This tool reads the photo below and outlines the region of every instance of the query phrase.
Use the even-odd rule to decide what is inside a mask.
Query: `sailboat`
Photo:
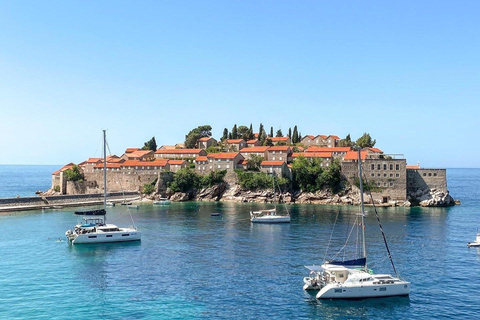
[[[277,208],[275,204],[275,207],[270,209],[255,211],[250,211],[251,221],[253,223],[290,223],[290,216],[287,211],[287,215],[278,215],[276,210]],[[273,191],[275,195],[275,176],[273,176]]]
[[[365,236],[365,214],[363,194],[362,169],[361,165],[360,150],[358,163],[360,186],[361,212],[361,220],[360,225],[362,233],[363,257],[346,261],[334,260],[326,261],[320,266],[306,266],[310,271],[310,275],[304,278],[304,290],[317,290],[316,299],[341,299],[364,298],[399,296],[408,296],[410,289],[410,283],[399,278],[394,265],[381,227],[385,242],[386,248],[394,270],[395,276],[387,274],[375,274],[367,268],[367,256]]]
[[[477,232],[476,238],[474,242],[468,242],[467,245],[469,247],[480,247],[480,229],[478,229]]]
[[[106,217],[107,195],[106,162],[106,130],[103,130],[104,157],[103,161],[104,181],[104,199],[103,208],[93,210],[75,211],[74,214],[78,216],[82,216],[82,223],[75,225],[73,229],[67,230],[65,234],[68,240],[73,244],[101,243],[114,242],[137,241],[141,240],[141,233],[135,226],[131,227],[125,227],[121,228],[113,224],[106,224]]]

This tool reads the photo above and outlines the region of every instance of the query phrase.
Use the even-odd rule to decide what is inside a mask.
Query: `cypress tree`
[[[273,127],[271,127],[270,131],[270,135],[268,136],[273,137],[274,136],[273,133],[274,129],[273,131]]]
[[[236,124],[233,126],[232,133],[232,139],[237,139],[238,137],[237,125]]]
[[[224,128],[223,133],[223,137],[222,135],[221,141],[223,141],[227,139],[228,139],[228,133],[229,133],[227,128]]]
[[[298,135],[297,126],[295,125],[293,130],[292,143],[297,143],[299,142],[298,137]]]
[[[289,139],[292,141],[292,132],[291,127],[289,127],[288,134]]]

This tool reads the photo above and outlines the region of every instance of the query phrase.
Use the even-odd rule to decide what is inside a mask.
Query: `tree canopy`
[[[203,125],[191,130],[186,136],[185,141],[185,147],[188,148],[195,148],[196,145],[198,140],[199,139],[203,137],[209,137],[213,134],[211,134],[212,127],[209,125]]]
[[[152,137],[149,141],[145,142],[143,148],[142,146],[142,150],[150,150],[155,151],[157,150],[157,146],[155,138],[156,137]]]
[[[361,137],[356,140],[356,145],[360,147],[361,148],[369,147],[373,147],[375,145],[376,141],[377,140],[372,140],[371,136],[367,133],[364,133]]]
[[[75,165],[73,165],[72,169],[69,169],[65,170],[64,174],[68,182],[69,181],[83,181],[84,179],[84,175],[79,166]]]

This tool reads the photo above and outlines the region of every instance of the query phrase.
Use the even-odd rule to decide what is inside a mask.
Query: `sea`
[[[296,205],[279,206],[278,211],[287,210],[292,216],[291,224],[273,225],[256,225],[249,221],[249,210],[268,208],[269,204],[206,202],[173,203],[165,206],[142,205],[137,209],[120,207],[108,208],[107,219],[121,226],[136,225],[143,233],[142,242],[89,245],[69,245],[63,233],[78,222],[72,213],[75,208],[2,213],[0,217],[0,319],[480,319],[480,249],[466,247],[467,242],[474,241],[480,222],[480,169],[447,169],[448,187],[453,198],[461,201],[461,205],[448,208],[377,208],[378,214],[387,238],[395,267],[400,277],[411,282],[411,296],[357,300],[319,300],[302,289],[304,277],[308,275],[305,265],[321,264],[323,260],[339,254],[341,247],[351,246],[352,254],[358,251],[358,243],[344,243],[351,234],[360,210],[355,206]],[[51,173],[60,166],[0,166],[0,197],[34,196],[35,191],[49,189]],[[394,273],[388,258],[373,207],[368,207],[366,220],[367,248],[369,267],[376,273]],[[213,218],[212,213],[222,214]]]

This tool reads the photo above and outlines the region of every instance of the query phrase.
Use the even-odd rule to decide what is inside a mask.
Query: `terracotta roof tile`
[[[232,159],[239,155],[239,152],[233,152],[229,153],[211,153],[207,155],[207,158],[220,159]]]
[[[349,151],[345,154],[344,159],[345,160],[358,160],[358,151]],[[366,159],[368,152],[364,151],[361,151],[361,159],[364,160]]]
[[[168,160],[168,163],[172,165],[182,165],[186,163],[186,161],[184,160]]]
[[[139,148],[127,148],[125,151],[125,153],[129,153],[139,150]]]
[[[229,144],[235,144],[240,143],[245,140],[241,139],[228,139],[225,141]]]
[[[289,146],[273,146],[268,149],[268,152],[273,151],[291,151],[291,147]]]
[[[203,137],[199,139],[198,140],[198,141],[203,142],[209,141],[210,140],[215,138],[212,137]]]
[[[261,164],[261,166],[282,166],[287,163],[280,161],[263,161]]]
[[[255,146],[257,147],[244,148],[240,150],[240,153],[255,153],[264,152],[270,148],[267,146]]]
[[[309,153],[294,153],[292,154],[292,158],[295,158],[303,156],[303,157],[310,158],[331,158],[332,156],[332,152],[311,152]]]
[[[289,138],[287,137],[272,137],[270,138],[272,142],[278,142],[282,141],[285,142],[289,140]]]
[[[420,165],[406,165],[406,169],[420,169]]]
[[[164,150],[160,149],[156,151],[155,154],[198,154],[202,152],[204,150],[200,149],[176,149]]]
[[[351,148],[349,147],[318,147],[312,146],[305,150],[305,152],[346,152],[351,151]]]
[[[196,157],[195,161],[199,161],[197,162],[204,161],[208,161],[208,160],[207,156],[199,156],[197,157]]]

